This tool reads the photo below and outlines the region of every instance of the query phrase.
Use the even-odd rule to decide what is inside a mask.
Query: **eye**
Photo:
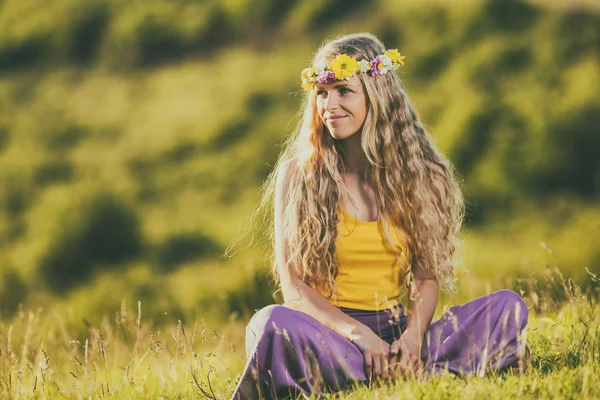
[[[343,87],[339,89],[339,93],[342,95],[349,93],[351,93],[351,90],[347,88]]]
[[[327,93],[325,90],[321,89],[319,90],[317,90],[316,94],[321,97]]]

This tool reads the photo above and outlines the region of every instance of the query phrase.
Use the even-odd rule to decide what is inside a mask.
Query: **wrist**
[[[407,347],[408,352],[416,355],[420,354],[423,346],[424,336],[414,330],[406,329],[402,335],[401,338]]]
[[[423,329],[419,329],[415,326],[408,326],[402,334],[402,336],[406,336],[412,338],[410,339],[418,340],[420,344],[423,340],[425,335],[425,330]]]
[[[350,328],[347,336],[345,337],[352,342],[356,339],[364,336],[370,332],[371,332],[370,328],[364,324],[363,323],[359,323],[357,324],[353,324]]]

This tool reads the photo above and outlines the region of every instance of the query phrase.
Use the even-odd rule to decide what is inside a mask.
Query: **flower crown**
[[[302,88],[309,91],[315,83],[329,83],[335,80],[349,79],[358,73],[367,73],[371,76],[379,75],[383,75],[392,70],[395,70],[404,65],[404,56],[399,53],[397,49],[390,49],[370,60],[363,59],[359,61],[352,57],[345,54],[338,54],[329,65],[322,69],[306,68],[301,72]]]

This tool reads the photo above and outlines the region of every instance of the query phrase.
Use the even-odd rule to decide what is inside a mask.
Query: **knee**
[[[503,309],[509,311],[514,317],[514,321],[521,329],[524,328],[528,321],[528,309],[526,304],[522,298],[515,292],[511,290],[500,290],[494,293],[497,302],[503,304]]]
[[[284,329],[288,330],[293,323],[289,323],[293,318],[293,310],[278,304],[272,304],[267,306],[266,306],[256,312],[249,322],[248,327],[255,335],[260,336],[264,335],[266,333],[278,332]]]

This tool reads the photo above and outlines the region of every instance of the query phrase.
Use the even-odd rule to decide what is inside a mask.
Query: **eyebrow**
[[[352,89],[356,89],[355,87],[348,84],[349,83],[341,82],[340,82],[333,85],[333,88],[336,89],[340,87],[346,87]],[[318,89],[322,89],[324,87],[322,86],[317,86]]]

